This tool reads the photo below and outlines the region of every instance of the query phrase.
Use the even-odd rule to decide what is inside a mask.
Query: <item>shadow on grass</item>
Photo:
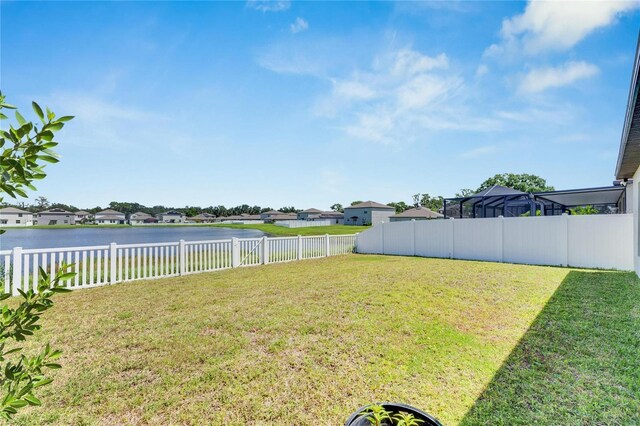
[[[640,425],[640,282],[634,273],[610,272],[571,271],[506,360],[478,399],[462,420],[461,425]]]

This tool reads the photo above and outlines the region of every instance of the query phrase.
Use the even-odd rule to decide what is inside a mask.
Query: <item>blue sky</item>
[[[558,189],[609,185],[613,178],[640,20],[639,2],[531,2],[327,3],[278,1],[274,2],[1,2],[1,87],[10,102],[29,112],[31,99],[47,105],[61,115],[77,116],[60,134],[62,162],[48,167],[48,179],[38,184],[38,193],[54,201],[89,207],[116,200],[177,206],[250,204],[326,208],[337,201],[345,205],[354,200],[409,201],[415,192],[451,196],[461,188],[476,188],[486,177],[505,172],[539,174]]]

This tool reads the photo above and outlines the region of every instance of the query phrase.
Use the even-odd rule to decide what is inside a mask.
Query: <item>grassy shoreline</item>
[[[95,229],[124,228],[130,228],[183,227],[199,227],[206,228],[210,227],[234,229],[254,229],[259,230],[271,236],[277,237],[284,236],[295,236],[300,235],[304,236],[321,235],[329,234],[329,235],[352,234],[362,232],[370,227],[364,226],[356,226],[334,225],[322,227],[286,228],[271,224],[235,224],[217,223],[215,224],[165,224],[138,226],[124,225],[40,225],[17,227],[0,227],[0,230],[15,230],[38,229],[57,230],[86,228]]]

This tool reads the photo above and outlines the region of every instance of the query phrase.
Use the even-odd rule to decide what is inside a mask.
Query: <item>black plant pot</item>
[[[392,416],[400,412],[404,412],[415,415],[416,419],[422,420],[421,426],[443,426],[437,419],[426,413],[418,409],[408,405],[399,403],[384,402],[378,404],[385,408]],[[367,410],[371,405],[367,405],[360,408],[349,417],[344,426],[370,426],[370,423],[368,419],[364,417],[360,417],[363,411]]]

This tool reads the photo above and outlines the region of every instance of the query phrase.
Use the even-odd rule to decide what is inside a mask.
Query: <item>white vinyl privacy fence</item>
[[[529,264],[550,265],[627,270],[634,270],[633,247],[633,214],[627,214],[570,216],[565,214],[561,216],[433,220],[383,223],[357,235],[357,253],[370,253],[490,261]]]
[[[239,267],[317,258],[352,253],[355,247],[355,235],[325,235],[323,236],[237,239],[202,241],[186,241],[144,244],[115,244],[97,246],[31,249],[16,247],[11,250],[0,250],[0,278],[4,284],[4,291],[17,296],[19,290],[36,289],[41,267],[53,276],[64,264],[73,264],[71,271],[76,275],[63,284],[70,289],[87,288],[120,282],[185,275]]]

